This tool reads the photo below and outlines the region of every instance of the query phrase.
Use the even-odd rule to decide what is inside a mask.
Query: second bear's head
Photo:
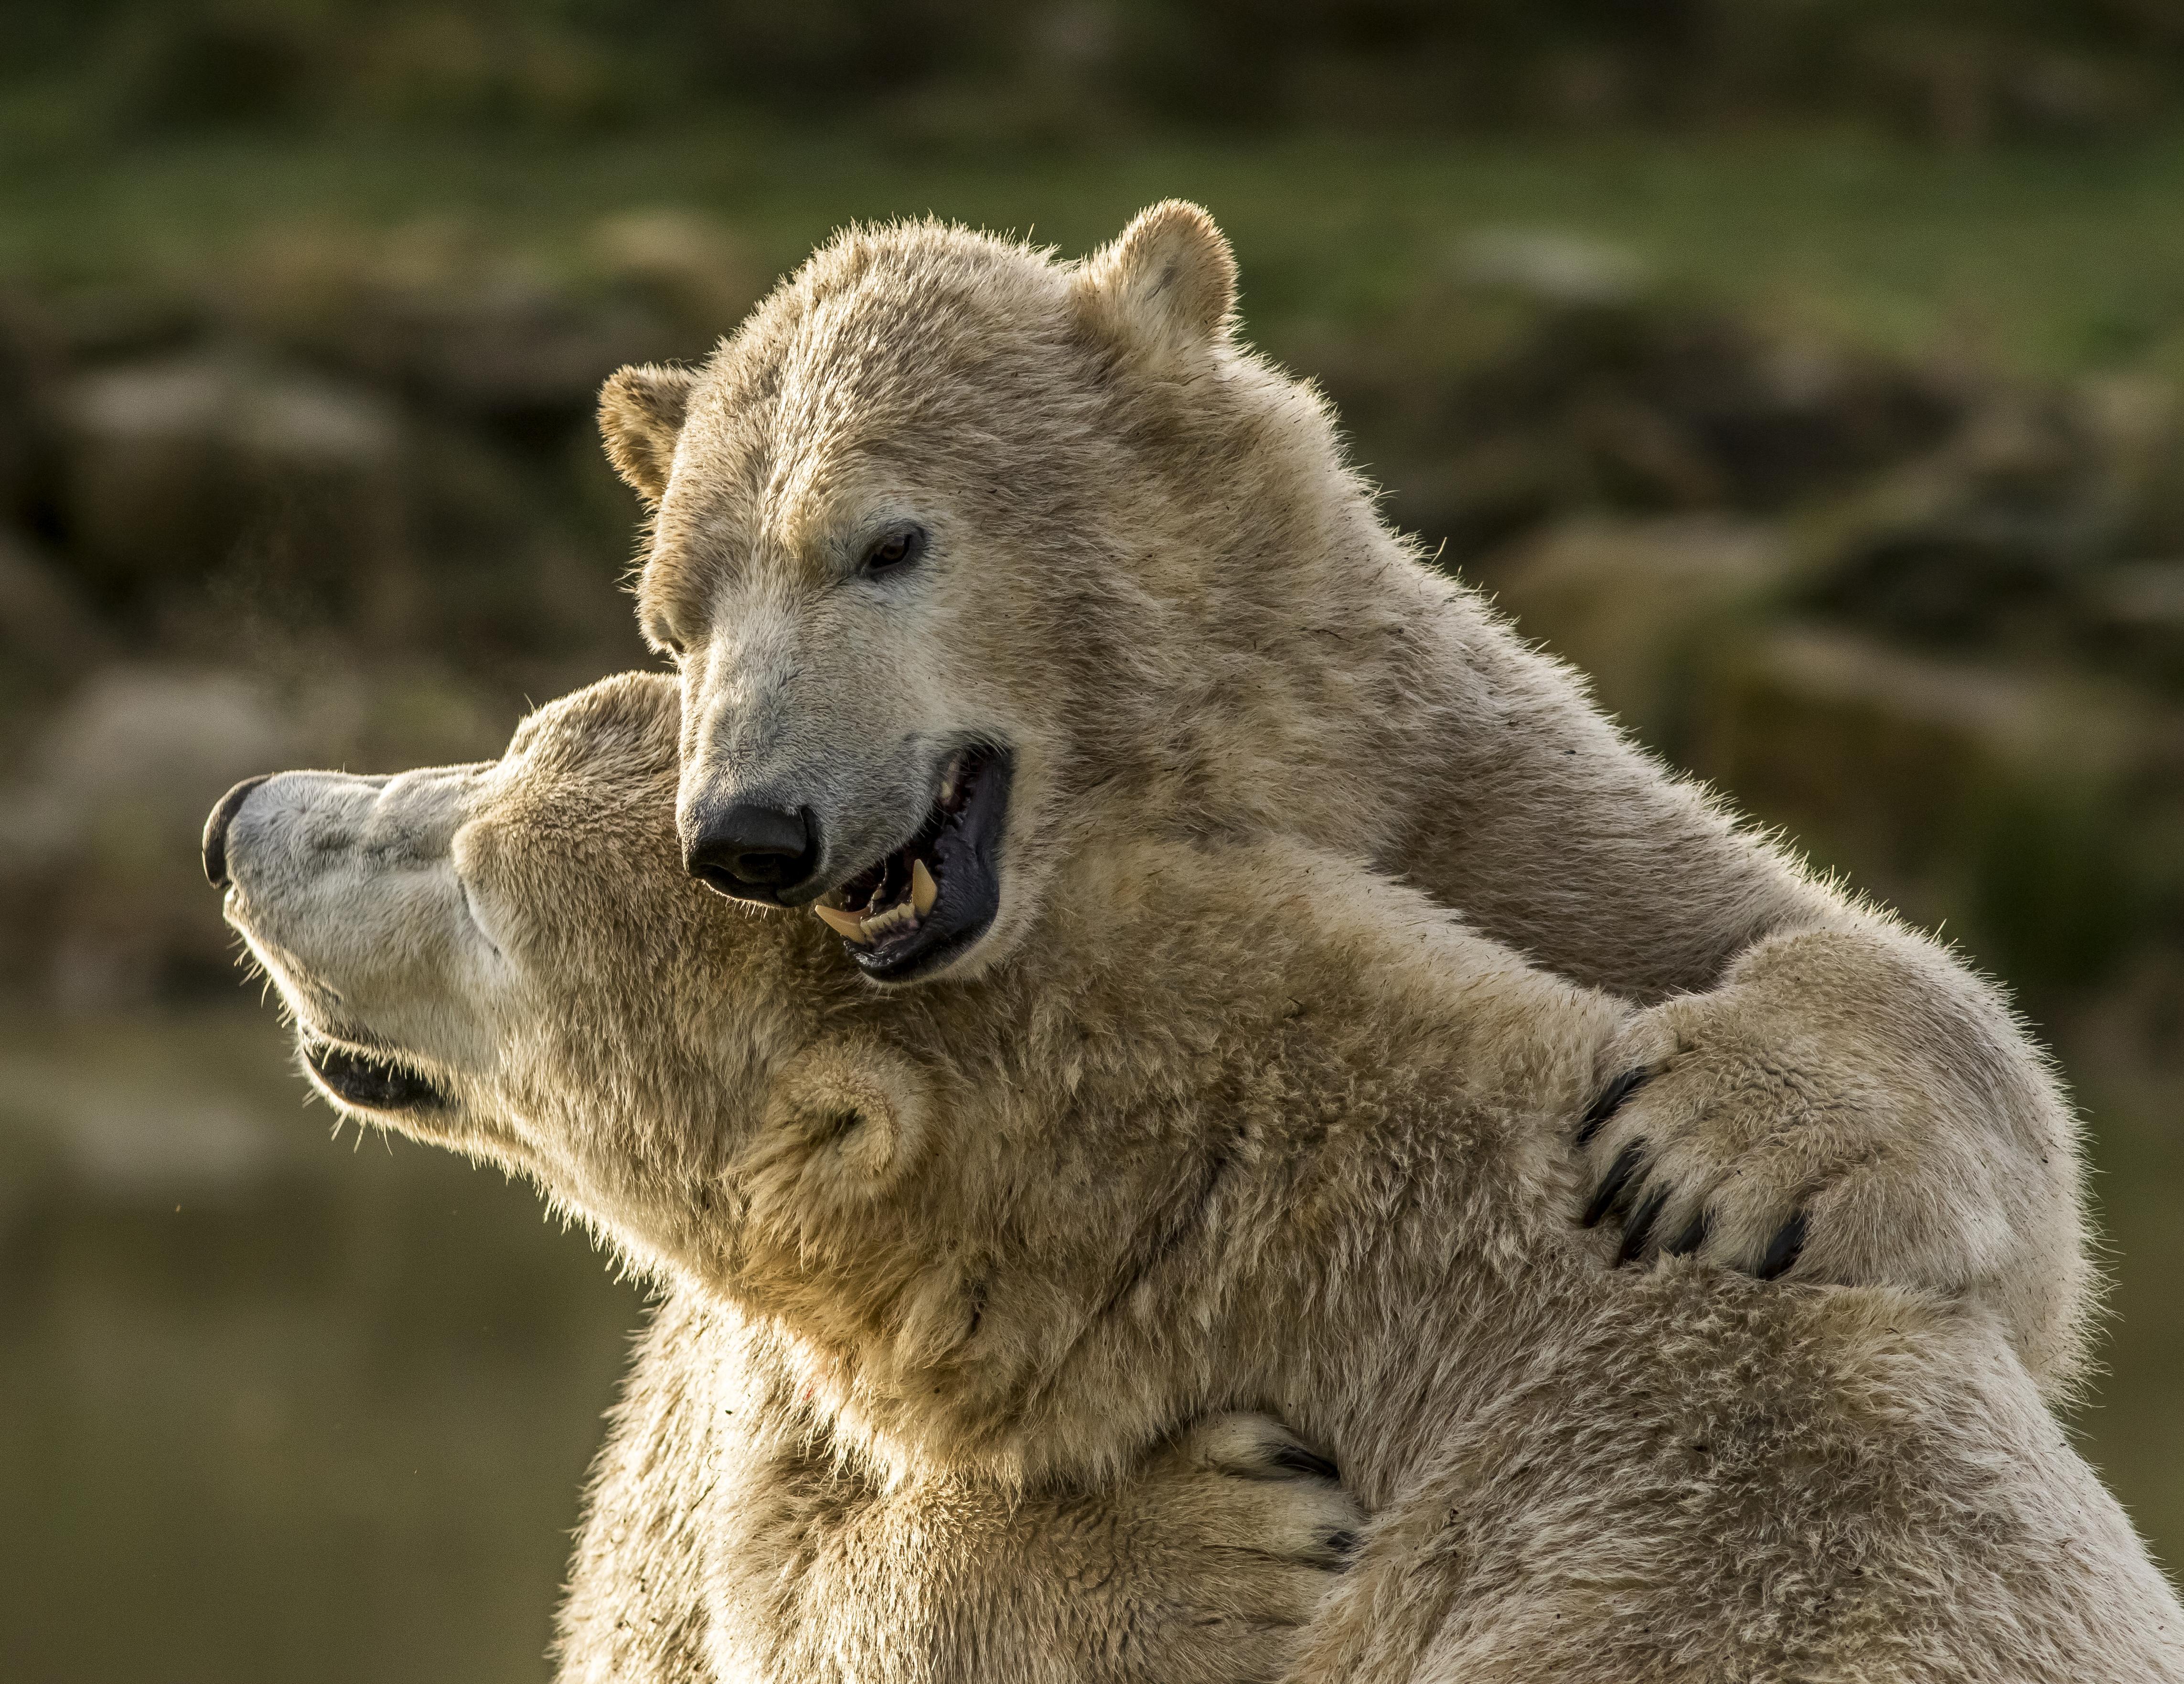
[[[870,978],[889,984],[978,973],[1031,928],[1059,863],[1116,827],[1286,828],[1368,853],[1374,794],[1329,686],[1346,683],[1338,603],[1299,557],[1358,559],[1373,514],[1317,395],[1254,355],[1234,337],[1235,266],[1227,242],[1202,210],[1173,201],[1143,213],[1114,243],[1082,262],[935,222],[847,231],[783,284],[701,369],[625,368],[606,384],[599,409],[609,454],[652,513],[639,597],[645,633],[679,662],[683,696],[677,828],[690,873],[746,901],[815,910]]]
[[[899,1441],[961,1445],[1019,1419],[1024,1387],[1062,1361],[1115,1289],[1196,1222],[1236,1149],[1234,1119],[1185,1096],[1193,1082],[1223,1096],[1264,1064],[1267,1037],[1294,1012],[1305,969],[1269,938],[1259,884],[1284,882],[1299,902],[1323,901],[1306,861],[1255,848],[1232,858],[1152,839],[1109,852],[1050,901],[1035,951],[972,982],[918,990],[873,990],[816,920],[755,915],[725,902],[684,872],[675,825],[680,695],[664,674],[613,678],[538,710],[495,761],[374,777],[298,770],[237,785],[208,820],[204,859],[232,923],[278,986],[311,1080],[348,1116],[527,1174],[644,1273],[701,1284],[788,1331],[816,1392]],[[1244,956],[1266,956],[1276,983],[1261,986]],[[1060,1387],[1055,1408],[1074,1408],[1091,1394]]]
[[[378,777],[292,771],[237,788],[208,823],[207,868],[226,892],[226,916],[279,986],[314,1085],[358,1118],[526,1174],[644,1267],[733,1277],[767,1250],[798,1255],[874,1215],[923,1154],[937,1078],[932,1057],[910,1058],[858,1026],[855,1006],[879,1004],[811,922],[737,916],[681,870],[672,823],[678,695],[664,677],[627,674],[547,705],[524,722],[499,761]]]

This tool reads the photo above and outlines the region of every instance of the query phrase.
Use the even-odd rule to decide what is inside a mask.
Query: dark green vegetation
[[[1159,125],[1260,133],[1296,124],[1438,134],[1600,126],[1713,127],[1783,115],[1852,117],[1961,148],[2004,136],[2075,140],[2141,127],[2173,109],[2184,66],[2184,25],[2162,0],[1655,0],[1641,8],[1601,0],[1088,0],[1028,8],[984,0],[841,0],[792,7],[738,0],[207,0],[183,7],[138,0],[20,0],[11,12],[11,78],[30,99],[64,105],[71,128],[135,133],[370,121],[598,131],[722,103],[798,120],[877,121],[916,137],[1058,142]]]
[[[1129,95],[1089,145],[998,148],[990,112],[827,136],[696,115],[686,87],[662,125],[515,112],[501,127],[376,127],[145,103],[173,41],[117,9],[112,105],[0,99],[0,978],[16,1028],[0,1045],[0,1504],[8,1514],[0,1673],[32,1678],[535,1679],[580,1470],[638,1304],[578,1239],[538,1221],[530,1195],[413,1148],[326,1144],[323,1112],[299,1114],[271,1018],[237,990],[193,844],[204,810],[233,778],[281,764],[393,767],[495,752],[523,703],[641,658],[617,588],[637,509],[601,465],[588,415],[597,379],[627,358],[699,354],[777,274],[843,220],[933,211],[1084,249],[1168,192],[1206,201],[1238,242],[1252,336],[1331,390],[1398,515],[1596,677],[1604,699],[1649,740],[2012,980],[2086,1099],[2120,1287],[2109,1369],[2081,1418],[2086,1442],[2159,1547],[2184,1547],[2184,1479],[2171,1454],[2184,1371],[2184,146],[2159,130],[2033,153],[1669,121],[1652,131],[1462,139],[1261,133],[1239,115],[1190,140],[1141,133]],[[2017,41],[2102,65],[2134,14],[2092,13],[2064,46],[2029,8]]]

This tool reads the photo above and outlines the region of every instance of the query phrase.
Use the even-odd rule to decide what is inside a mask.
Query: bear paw
[[[1339,1482],[1335,1468],[1270,1418],[1248,1413],[1207,1417],[1171,1441],[1119,1490],[1110,1490],[1089,1507],[1084,1542],[1098,1542],[1098,1567],[1079,1574],[1071,1606],[1089,1625],[1083,1641],[1102,1660],[1079,1673],[1084,1679],[1138,1678],[1143,1653],[1162,1656],[1162,1676],[1196,1684],[1267,1684],[1289,1673],[1301,1636],[1358,1548],[1365,1515]],[[1117,1648],[1117,1633],[1131,1634],[1128,1646]]]
[[[1191,1469],[1208,1481],[1207,1492],[1239,1529],[1234,1541],[1318,1571],[1340,1570],[1357,1548],[1363,1513],[1341,1485],[1335,1464],[1309,1448],[1271,1416],[1235,1412],[1209,1418],[1186,1431],[1167,1453],[1187,1480]]]
[[[1771,938],[1747,952],[1713,992],[1674,997],[1638,1016],[1603,1065],[1602,1088],[1575,1134],[1589,1169],[1580,1220],[1614,1233],[1619,1264],[1691,1253],[1764,1278],[1915,1288],[1958,1295],[1996,1312],[2036,1374],[2067,1369],[2086,1301],[2074,1128],[2036,1057],[2024,1049],[2001,1002],[1930,950],[1888,929],[1830,929]]]
[[[1591,1149],[1596,1174],[1580,1221],[1588,1228],[1610,1224],[1619,1232],[1618,1267],[1652,1255],[1706,1255],[1765,1280],[1777,1279],[1795,1266],[1803,1252],[1810,1214],[1802,1202],[1823,1169],[1804,1152],[1777,1151],[1772,1165],[1761,1163],[1751,1113],[1734,1107],[1714,1108],[1702,1097],[1663,1085],[1640,1106],[1631,1103],[1642,1090],[1677,1068],[1667,1062],[1624,1069],[1607,1085],[1588,1112],[1577,1136],[1580,1147]]]

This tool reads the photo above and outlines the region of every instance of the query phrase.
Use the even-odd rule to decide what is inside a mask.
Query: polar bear
[[[2078,1369],[2091,1294],[2075,1121],[2048,1066],[1999,995],[1933,943],[1821,883],[1616,732],[1574,677],[1383,523],[1320,399],[1238,342],[1234,256],[1203,210],[1167,203],[1083,264],[930,221],[844,233],[766,300],[701,370],[625,369],[602,392],[601,425],[613,461],[651,506],[638,606],[648,636],[681,665],[686,701],[680,820],[690,869],[734,896],[816,912],[869,976],[889,984],[978,974],[1039,927],[1048,876],[1091,838],[1281,833],[1370,863],[1418,886],[1552,971],[1648,1002],[1674,998],[1622,1052],[1629,1079],[1586,1139],[1599,1215],[1621,1226],[1633,1257],[1690,1249],[1771,1278],[1910,1285],[1959,1293],[1997,1316],[2034,1373],[2059,1391]]]
[[[990,1679],[1037,1684],[1237,1684],[1279,1678],[1356,1542],[1361,1516],[1326,1464],[1266,1416],[1225,1413],[1197,1423],[1113,1481],[1014,1491],[986,1479],[928,1470],[893,1480],[837,1464],[837,1453],[764,1352],[747,1352],[749,1325],[731,1307],[686,1291],[667,1299],[648,1331],[648,1351],[598,1469],[592,1517],[562,1625],[562,1677],[615,1684],[777,1680],[801,1684]]]
[[[772,1410],[895,1489],[944,1493],[967,1481],[1062,1504],[1139,1476],[1188,1424],[1263,1408],[1333,1455],[1374,1520],[1346,1575],[1301,1634],[1297,1678],[2184,1679],[2184,1609],[2054,1420],[1994,1317],[1959,1297],[1892,1286],[1765,1285],[1701,1255],[1618,1269],[1618,1240],[1568,1220],[1583,1171],[1572,1129],[1648,1022],[1663,1015],[1540,970],[1390,878],[1299,840],[1141,834],[1057,863],[1016,951],[945,989],[872,990],[814,919],[733,917],[686,874],[675,827],[682,706],[671,680],[632,674],[534,715],[499,762],[384,779],[289,772],[231,791],[207,826],[207,858],[233,923],[281,987],[313,1077],[345,1110],[523,1172],[686,1298],[734,1308],[748,1351],[708,1411]],[[739,1676],[738,1630],[844,1559],[808,1549],[757,1573],[702,1556],[716,1676]],[[764,1469],[728,1467],[691,1505],[699,1528],[765,1509]],[[902,1641],[966,1642],[944,1566]],[[982,1658],[961,1650],[913,1676],[974,1675]],[[838,1537],[839,1515],[813,1513],[788,1542]],[[822,1618],[824,1581],[794,1605]]]

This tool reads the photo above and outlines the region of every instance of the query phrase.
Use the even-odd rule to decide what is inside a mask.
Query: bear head
[[[684,699],[677,822],[688,869],[719,890],[758,904],[813,908],[870,978],[889,983],[977,973],[1012,950],[1035,922],[1058,860],[1115,827],[1289,830],[1369,854],[1370,756],[1357,752],[1340,650],[1325,634],[1340,605],[1303,580],[1297,558],[1359,554],[1340,534],[1379,529],[1317,394],[1275,371],[1234,337],[1235,267],[1228,243],[1203,211],[1174,201],[1144,212],[1115,243],[1084,262],[934,222],[846,231],[780,287],[701,369],[627,368],[607,382],[599,411],[610,455],[650,508],[639,612],[647,636],[678,662]]]

